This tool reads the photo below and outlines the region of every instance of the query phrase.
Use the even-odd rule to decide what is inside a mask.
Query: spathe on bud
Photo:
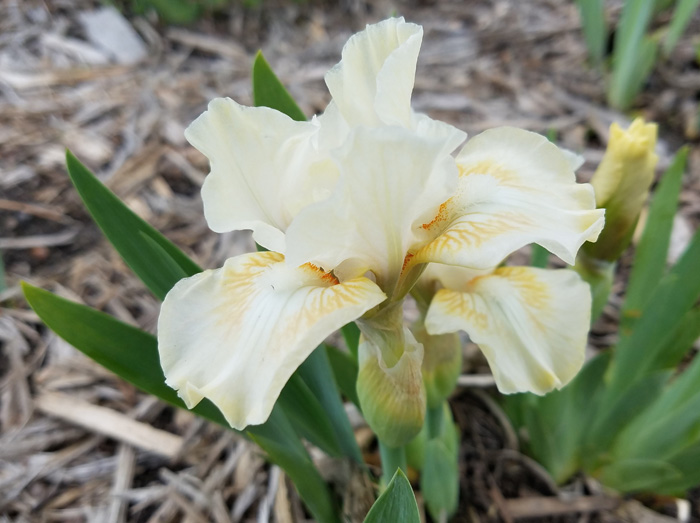
[[[657,124],[647,123],[641,118],[636,118],[627,130],[623,129],[616,123],[611,124],[609,142],[604,156],[591,181],[595,191],[597,207],[605,209],[605,226],[596,243],[586,243],[582,248],[589,257],[609,261],[616,261],[629,244],[638,218],[651,186],[658,157],[654,151],[657,139]]]
[[[383,357],[381,348],[363,335],[358,348],[359,372],[357,382],[357,391],[364,417],[381,442],[390,447],[402,447],[419,433],[424,423],[426,403],[425,390],[421,374],[421,368],[423,356],[423,347],[415,339],[408,329],[403,328],[403,353],[392,367],[387,367]]]

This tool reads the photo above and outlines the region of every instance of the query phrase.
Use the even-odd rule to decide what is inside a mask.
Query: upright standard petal
[[[400,274],[406,254],[415,241],[415,225],[431,215],[451,192],[456,184],[457,172],[453,158],[445,153],[443,141],[422,139],[410,131],[398,127],[358,128],[350,137],[337,157],[341,176],[332,196],[326,200],[309,206],[302,210],[287,231],[289,262],[295,264],[311,262],[323,267],[334,267],[337,274],[352,276],[372,270],[383,289],[390,294]]]
[[[326,74],[326,83],[333,98],[343,116],[351,126],[364,125],[376,126],[382,124],[412,127],[412,115],[410,100],[413,88],[417,59],[422,39],[423,30],[420,26],[408,23],[401,17],[388,19],[377,24],[367,26],[365,30],[352,36],[344,46],[341,61]]]
[[[589,287],[572,270],[548,270],[525,267],[503,267],[486,276],[480,276],[464,283],[459,289],[441,289],[434,297],[427,314],[425,325],[429,334],[443,334],[460,330],[466,331],[474,342],[479,345],[488,360],[500,391],[504,393],[529,392],[543,394],[555,388],[560,388],[570,381],[582,366],[590,321],[591,299]]]
[[[211,229],[218,233],[252,228],[257,242],[269,249],[284,252],[284,232],[298,209],[314,199],[308,190],[311,167],[320,158],[314,146],[318,125],[310,122],[296,122],[280,112],[264,107],[244,107],[227,98],[212,100],[207,110],[188,127],[185,134],[188,141],[210,159],[211,171],[205,180],[202,190],[205,217]]]
[[[341,61],[326,74],[326,82],[334,99],[326,112],[334,116],[325,120],[334,122],[339,118],[345,121],[346,134],[336,132],[343,126],[334,125],[333,135],[340,144],[339,138],[345,138],[350,129],[361,125],[371,127],[398,126],[413,130],[422,138],[443,140],[447,153],[451,153],[467,138],[465,133],[448,124],[430,118],[411,109],[411,99],[418,55],[423,33],[421,26],[405,22],[403,18],[392,18],[373,25],[368,25],[365,30],[351,37],[343,49]]]
[[[603,211],[595,209],[594,193],[590,184],[576,184],[570,156],[563,153],[543,136],[519,129],[503,127],[487,131],[471,139],[464,147],[456,159],[460,174],[457,192],[443,204],[433,219],[422,225],[428,243],[416,253],[415,262],[436,262],[479,269],[497,266],[506,256],[527,244],[538,243],[570,264],[574,263],[577,251],[585,241],[595,241],[604,225]]]
[[[158,340],[160,357],[168,385],[174,388],[190,409],[206,396],[220,409],[232,427],[239,429],[266,421],[283,387],[295,370],[324,338],[384,300],[385,296],[375,284],[366,278],[359,278],[341,283],[331,274],[309,264],[296,268],[285,264],[283,255],[272,252],[262,252],[243,255],[229,259],[222,269],[207,271],[180,281],[168,294],[163,303],[158,325]]]

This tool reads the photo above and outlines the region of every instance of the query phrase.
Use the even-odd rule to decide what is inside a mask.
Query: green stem
[[[393,477],[397,469],[400,468],[405,474],[407,470],[405,447],[390,447],[379,441],[379,447],[382,466],[382,471],[381,486],[382,490],[387,486]]]
[[[441,404],[435,407],[428,406],[426,413],[426,421],[428,429],[428,439],[438,438],[442,432],[442,428],[444,411],[443,405]]]

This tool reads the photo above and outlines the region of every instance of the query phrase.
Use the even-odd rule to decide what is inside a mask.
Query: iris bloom
[[[223,266],[180,281],[164,299],[158,326],[159,353],[167,381],[191,408],[206,396],[219,407],[233,428],[264,423],[288,378],[321,341],[345,324],[356,320],[362,332],[358,390],[365,414],[372,418],[371,397],[394,398],[396,419],[419,415],[425,399],[419,382],[423,347],[402,324],[400,304],[429,263],[449,266],[446,273],[437,273],[445,288],[433,297],[425,324],[430,335],[465,329],[488,357],[499,387],[503,392],[532,391],[540,394],[569,382],[582,364],[590,307],[589,290],[573,272],[497,266],[513,251],[536,242],[571,264],[583,242],[596,240],[603,224],[603,211],[596,210],[591,185],[576,184],[571,157],[539,135],[515,128],[494,128],[471,139],[454,155],[466,135],[453,127],[412,111],[410,101],[423,28],[395,17],[367,28],[347,41],[340,62],[325,75],[333,99],[325,113],[307,122],[297,122],[272,109],[244,107],[229,99],[216,99],[186,131],[186,138],[210,159],[211,169],[202,189],[205,218],[215,232],[251,229],[255,240],[270,251],[231,257]],[[452,267],[466,268],[461,278]]]

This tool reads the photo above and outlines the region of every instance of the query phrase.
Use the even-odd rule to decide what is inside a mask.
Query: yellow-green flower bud
[[[423,345],[424,353],[422,368],[423,380],[425,385],[428,408],[435,408],[443,403],[454,390],[462,368],[462,347],[458,332],[432,336],[427,333],[422,321],[414,323],[413,332],[417,340]]]
[[[363,335],[358,348],[359,370],[357,384],[357,392],[364,417],[381,442],[390,447],[400,447],[407,443],[419,433],[424,423],[426,398],[421,373],[421,367],[423,356],[423,349],[406,328],[403,337],[403,353],[393,366],[387,367],[381,350],[378,346]]]
[[[647,123],[641,118],[637,118],[626,131],[614,122],[611,126],[608,147],[602,160],[591,181],[595,191],[597,207],[606,209],[606,224],[596,243],[585,243],[584,248],[586,253],[593,258],[615,262],[629,244],[642,207],[648,195],[658,157],[654,151],[657,138],[657,124]]]

